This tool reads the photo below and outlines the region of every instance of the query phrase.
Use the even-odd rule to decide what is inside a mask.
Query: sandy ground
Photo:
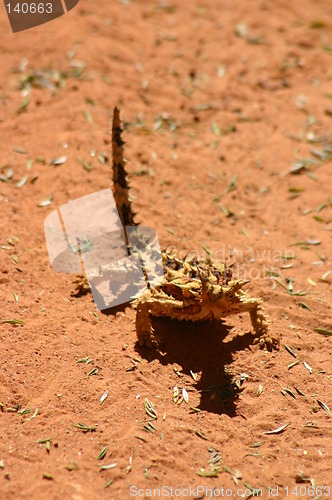
[[[140,0],[107,2],[84,0],[68,14],[46,25],[12,35],[3,5],[0,10],[1,66],[0,89],[1,317],[1,383],[0,497],[49,499],[150,498],[153,488],[168,487],[168,497],[209,498],[228,494],[240,498],[262,487],[262,498],[269,498],[269,487],[280,498],[329,498],[331,483],[331,336],[331,278],[332,6],[329,0],[292,2],[287,1]],[[154,325],[163,342],[163,352],[137,347],[131,306],[108,316],[97,311],[90,294],[77,298],[72,296],[74,276],[55,272],[49,264],[43,229],[44,218],[53,210],[73,199],[111,186],[111,115],[116,104],[125,123],[126,156],[138,220],[157,229],[162,248],[173,246],[181,253],[192,250],[204,256],[207,247],[214,256],[234,264],[236,272],[252,280],[246,289],[263,300],[273,330],[281,335],[280,351],[269,353],[255,347],[248,316],[228,318],[224,323],[181,324],[170,320],[157,320]],[[157,418],[152,421],[145,408],[146,399],[154,405]],[[189,395],[188,403],[174,396],[174,387],[182,394]],[[67,160],[56,166],[51,160],[65,156]],[[74,427],[81,422],[92,430]],[[99,404],[106,390],[109,397]]]

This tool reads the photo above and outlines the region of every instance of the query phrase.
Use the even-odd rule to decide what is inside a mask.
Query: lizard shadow
[[[236,401],[242,389],[242,384],[245,378],[240,375],[236,376],[228,366],[234,361],[234,354],[238,351],[244,350],[253,344],[253,336],[250,332],[240,336],[228,337],[231,327],[220,321],[183,322],[166,318],[153,318],[153,324],[158,345],[149,348],[141,347],[137,342],[135,349],[143,358],[149,361],[156,359],[163,365],[176,364],[181,366],[180,372],[192,377],[192,373],[198,373],[198,377],[194,384],[195,389],[200,392],[201,398],[198,409],[220,414],[224,413],[232,417],[236,416]],[[184,380],[179,379],[177,386],[188,385]]]

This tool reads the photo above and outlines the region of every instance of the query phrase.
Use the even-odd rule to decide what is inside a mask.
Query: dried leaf
[[[20,188],[21,187],[26,184],[28,179],[28,175],[25,175],[23,178],[16,183],[16,187]]]
[[[27,154],[28,152],[25,148],[19,147],[13,147],[12,149],[13,151],[18,153],[21,154]]]
[[[295,399],[296,399],[296,396],[294,392],[287,388],[282,389],[288,394]]]
[[[288,352],[295,358],[297,358],[297,355],[294,348],[293,347],[286,344],[285,343],[285,347]]]
[[[32,93],[28,92],[21,103],[19,107],[18,111],[25,111],[30,103],[31,95],[31,94]]]
[[[203,471],[200,471],[195,473],[201,477],[218,477],[218,471],[214,470],[208,471],[201,470]]]
[[[236,35],[241,38],[246,38],[248,34],[248,27],[246,24],[242,23],[237,23],[234,29]]]
[[[14,173],[13,170],[14,169],[8,168],[6,172],[6,179],[8,180],[12,179]]]
[[[227,188],[226,193],[226,194],[236,189],[237,185],[238,177],[237,175],[234,175],[231,179]]]
[[[312,368],[305,362],[303,362],[303,363],[305,367],[309,372],[311,375],[312,373]]]
[[[327,414],[331,414],[331,410],[330,409],[325,403],[320,400],[317,399],[317,402],[321,407]]]
[[[298,359],[294,362],[289,364],[288,367],[289,370],[302,362],[300,361],[302,360]]]
[[[115,463],[110,463],[112,464],[104,465],[99,466],[100,470],[109,470],[114,468],[119,464]]]
[[[49,165],[52,165],[59,166],[63,164],[67,161],[67,156],[63,155],[65,156],[57,157],[53,159],[49,162]]]
[[[216,122],[212,122],[211,127],[213,132],[216,136],[220,136],[221,134],[221,130],[219,126]]]
[[[282,433],[290,424],[290,422],[287,423],[273,430],[268,431],[264,432],[264,434],[269,435]]]
[[[306,304],[303,302],[299,302],[299,305],[303,308],[308,310],[311,311],[310,307]]]
[[[39,203],[38,204],[37,206],[40,207],[45,207],[51,204],[52,201],[54,197],[52,194],[51,196],[50,196]]]
[[[150,402],[146,397],[144,404],[145,410],[148,415],[154,420],[158,419],[157,418],[157,413],[152,402]]]
[[[107,389],[104,394],[101,397],[99,403],[100,401],[100,405],[101,404],[107,399],[109,392]]]

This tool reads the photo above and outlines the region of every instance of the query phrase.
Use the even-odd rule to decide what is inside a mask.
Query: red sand
[[[163,486],[187,488],[199,485],[217,489],[228,488],[235,497],[250,487],[263,489],[263,498],[268,498],[268,488],[278,488],[278,498],[300,497],[319,497],[319,486],[331,486],[331,415],[316,400],[332,408],[331,338],[314,332],[313,328],[331,329],[331,241],[331,161],[315,165],[297,175],[287,174],[295,159],[312,157],[310,151],[324,147],[309,140],[331,135],[332,2],[240,1],[152,1],[104,2],[84,0],[67,15],[41,27],[12,35],[3,6],[0,10],[1,43],[0,114],[1,153],[0,175],[13,178],[0,183],[1,223],[1,320],[20,319],[25,325],[1,324],[1,385],[0,498],[131,499],[130,485],[142,488],[140,498],[149,497],[149,489]],[[137,347],[132,308],[128,307],[114,316],[97,313],[91,295],[72,298],[74,276],[54,272],[49,265],[43,230],[44,219],[51,211],[74,198],[111,186],[110,163],[101,164],[97,157],[102,150],[110,157],[111,112],[117,104],[127,127],[125,135],[129,171],[139,220],[157,229],[162,246],[204,253],[203,245],[229,262],[244,260],[251,294],[262,297],[273,329],[281,334],[281,351],[268,353],[253,346],[248,316],[228,318],[225,324],[186,325],[158,319],[154,325],[164,339],[164,355]],[[20,111],[24,97],[17,86],[24,75],[47,68],[66,74],[53,89],[32,87],[30,103]],[[143,429],[145,398],[152,402],[158,415],[154,434]],[[218,477],[204,478],[196,473],[211,470],[209,447],[220,451],[222,459]],[[293,291],[307,291],[309,295],[292,295],[264,274],[271,269],[288,288],[286,278],[294,279]],[[187,389],[190,403],[173,403],[173,386]],[[227,398],[224,391],[231,386],[225,374],[241,383],[241,392]],[[84,433],[72,424],[97,425],[97,431]],[[209,491],[194,490],[187,498],[210,498]],[[60,166],[48,165],[51,159],[65,155],[69,158]],[[292,346],[300,363],[290,368],[295,359],[284,346]],[[53,195],[53,203],[42,208],[37,204]],[[265,433],[289,423],[282,433]],[[103,460],[96,460],[105,445],[108,452]],[[98,466],[115,463],[116,467],[103,471]],[[98,402],[106,390],[110,393],[102,405]],[[51,439],[49,452],[40,440]],[[77,363],[89,355],[92,364]],[[15,184],[27,175],[27,182],[20,187]],[[96,366],[98,374],[86,376]],[[291,246],[309,240],[312,244]]]

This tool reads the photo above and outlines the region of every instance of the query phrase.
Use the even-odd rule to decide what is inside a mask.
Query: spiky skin
[[[214,263],[209,259],[201,261],[193,260],[189,261],[177,259],[174,255],[163,252],[164,278],[160,285],[147,291],[134,302],[136,309],[136,330],[139,344],[149,346],[157,343],[152,325],[151,316],[158,317],[167,317],[179,320],[201,321],[214,319],[219,320],[233,314],[249,313],[255,336],[254,342],[269,349],[279,348],[279,337],[269,332],[267,318],[262,308],[260,299],[250,297],[242,288],[248,281],[242,280],[232,280],[232,270],[221,263]]]
[[[129,191],[130,188],[127,179],[127,173],[125,169],[125,162],[123,154],[123,147],[125,143],[122,139],[122,130],[118,107],[117,109],[115,106],[113,114],[112,137],[112,152],[113,160],[112,164],[113,174],[113,192],[116,205],[120,216],[121,222],[123,227],[136,225],[134,218],[134,213],[131,206]]]
[[[77,275],[76,279],[72,281],[76,286],[75,290],[70,294],[74,297],[79,297],[87,294],[91,292],[89,282],[86,276],[81,274],[82,275]]]

